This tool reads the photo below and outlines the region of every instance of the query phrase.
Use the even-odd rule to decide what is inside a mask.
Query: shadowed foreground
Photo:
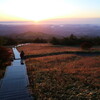
[[[29,85],[29,81],[28,80],[26,68],[25,64],[23,65],[20,64],[20,60],[15,60],[13,61],[11,66],[7,67],[4,77],[4,79],[3,79],[1,84],[0,85],[0,100],[33,100],[28,90],[27,86]],[[15,59],[19,59],[20,57],[19,53],[15,47],[13,50],[15,57]]]

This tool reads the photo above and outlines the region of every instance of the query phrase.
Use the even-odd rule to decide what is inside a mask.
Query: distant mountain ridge
[[[42,39],[40,38],[45,39],[50,39],[55,36],[48,34],[47,34],[40,32],[34,32],[28,31],[30,32],[26,32],[17,34],[11,34],[12,39],[13,38],[15,38],[22,39],[20,38],[27,39],[34,39],[38,38]]]
[[[43,24],[45,25],[0,25],[0,35],[7,36],[11,35],[11,33],[13,37],[14,36],[25,38],[32,38],[37,37],[46,38],[50,38],[54,36],[57,37],[65,37],[70,35],[73,34],[77,36],[92,36],[92,37],[96,36],[100,36],[100,27],[99,25],[95,25],[83,24],[84,25],[78,24],[68,24],[52,25],[54,24],[49,25]]]

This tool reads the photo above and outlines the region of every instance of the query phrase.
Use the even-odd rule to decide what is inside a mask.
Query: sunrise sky
[[[30,20],[34,21],[38,21],[39,23],[39,21],[55,19],[61,19],[78,18],[100,18],[100,0],[0,0],[0,21],[32,21]]]

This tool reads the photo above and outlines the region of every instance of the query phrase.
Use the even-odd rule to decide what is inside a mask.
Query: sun
[[[67,6],[64,2],[64,0],[9,0],[9,2],[8,2],[4,5],[2,5],[8,9],[5,10],[4,8],[4,12],[8,14],[9,15],[21,18],[28,20],[32,20],[37,22],[40,21],[47,19],[49,19],[59,17],[66,16],[67,14],[67,16],[71,14],[72,12],[73,14],[73,9],[74,9],[71,5],[67,4]]]

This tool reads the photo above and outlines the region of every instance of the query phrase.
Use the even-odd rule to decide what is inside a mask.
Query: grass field
[[[30,85],[30,91],[31,91],[33,96],[35,96],[37,100],[99,100],[100,98],[100,55],[95,56],[91,56],[89,55],[85,56],[73,54],[64,54],[60,55],[56,55],[43,57],[35,58],[30,58],[26,60],[27,68],[29,77]],[[32,45],[27,45],[19,48],[20,52],[23,49],[27,56],[29,53],[29,55],[38,53],[39,54],[43,53],[47,52],[52,52],[61,51],[61,52],[66,50],[70,51],[71,50],[76,51],[81,49],[77,47],[66,47],[56,46],[56,47],[49,44],[44,44],[46,45],[40,44],[30,44]],[[99,48],[95,49],[98,50],[99,50]],[[44,49],[44,52],[43,51]]]
[[[18,48],[19,49],[24,51],[26,55],[39,54],[53,53],[57,52],[70,51],[82,51],[79,47],[75,47],[67,46],[69,47],[63,46],[54,46],[48,43],[49,44],[41,44],[37,43],[39,44],[34,44],[24,45]]]

